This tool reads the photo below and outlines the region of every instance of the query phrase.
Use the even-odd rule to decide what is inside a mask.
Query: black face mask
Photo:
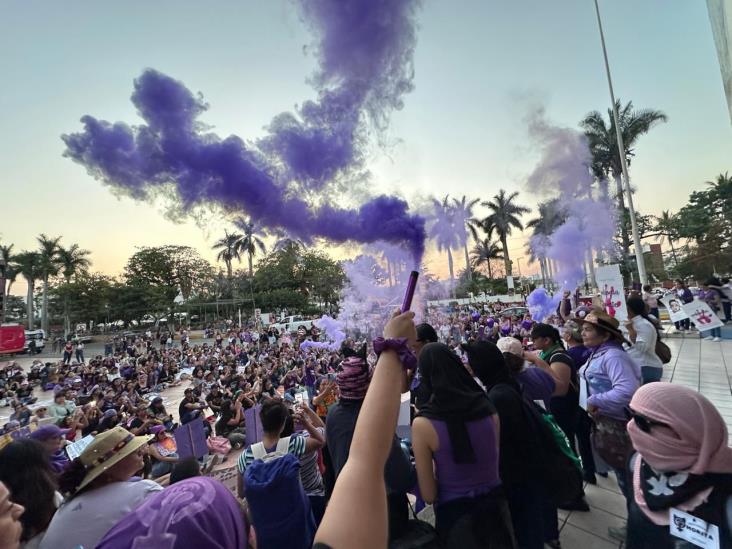
[[[730,480],[732,475],[725,475],[710,473],[702,475],[696,475],[684,473],[668,472],[656,472],[645,460],[641,460],[640,477],[641,488],[648,508],[653,511],[663,511],[689,500],[696,494],[713,486],[718,487],[723,480]]]

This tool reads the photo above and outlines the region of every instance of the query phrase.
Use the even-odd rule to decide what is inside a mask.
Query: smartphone
[[[407,285],[401,311],[403,313],[410,310],[419,274],[417,271],[411,271],[407,283]]]

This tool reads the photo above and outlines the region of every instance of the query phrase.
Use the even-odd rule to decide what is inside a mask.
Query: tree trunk
[[[587,252],[589,266],[592,288],[594,288],[597,286],[596,279],[595,267],[594,262],[592,249],[590,247]]]
[[[542,285],[546,288],[547,284],[546,269],[545,262],[543,258],[539,258],[538,260],[540,268],[542,280]]]
[[[554,283],[554,273],[552,267],[551,260],[547,258],[548,259],[545,259],[548,275],[549,281],[549,285],[553,287]]]
[[[467,239],[464,245],[464,252],[465,256],[466,268],[468,276],[468,280],[472,282],[472,270],[470,265],[468,249],[467,244]]]
[[[625,215],[625,202],[623,189],[622,176],[614,174],[614,178],[616,186],[618,209],[618,218],[620,225],[621,238],[623,255],[622,262],[625,263],[630,255],[630,237]]]
[[[451,285],[451,290],[453,298],[455,297],[455,286],[454,277],[453,260],[451,250],[447,248],[448,259],[448,263]]]
[[[64,300],[64,337],[70,333],[70,323],[68,303],[68,295],[65,295]],[[65,283],[67,286],[67,292],[68,290],[68,286],[70,283],[70,278],[65,276]]]
[[[248,266],[250,281],[253,277],[253,263],[252,254],[248,252]]]
[[[43,280],[43,286],[42,309],[42,320],[41,327],[44,332],[48,335],[48,274],[45,274]]]
[[[488,275],[489,280],[492,280],[493,278],[491,261],[490,257],[487,261]]]
[[[390,288],[393,287],[392,278],[392,276],[391,261],[387,258],[387,270],[389,285]]]
[[[500,239],[502,244],[504,257],[504,262],[505,272],[506,276],[512,276],[512,266],[507,245],[507,234],[502,234]]]
[[[2,318],[5,319],[7,314],[8,299],[13,282],[12,280],[7,280],[7,284],[6,288],[1,288],[0,291],[4,291],[3,297],[4,297],[3,301],[3,305]]]
[[[674,259],[675,266],[678,267],[678,261],[674,245],[672,240],[669,235],[668,237],[667,235],[668,241],[672,251],[672,255]]]
[[[231,260],[227,260],[226,263],[228,278],[230,282],[232,280],[233,272],[232,264]]]
[[[27,297],[26,295],[27,301],[26,307],[27,311],[27,316],[28,330],[34,330],[33,305],[33,281],[28,280],[28,282]]]

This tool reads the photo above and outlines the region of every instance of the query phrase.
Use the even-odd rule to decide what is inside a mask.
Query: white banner
[[[613,265],[601,266],[596,268],[596,280],[603,306],[606,312],[611,316],[622,322],[628,318],[624,289],[623,278],[618,265]]]
[[[515,288],[514,284],[514,280],[513,276],[507,276],[507,288],[509,289],[513,289]]]
[[[684,304],[682,308],[689,316],[692,321],[700,332],[711,330],[715,328],[721,328],[724,324],[712,310],[706,302],[696,299],[690,303]]]
[[[660,300],[667,309],[672,322],[678,322],[689,318],[689,316],[683,308],[683,301],[674,293],[668,293],[661,298]]]

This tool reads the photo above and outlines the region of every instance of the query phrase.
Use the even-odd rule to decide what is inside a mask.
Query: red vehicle
[[[2,324],[0,327],[0,355],[5,354],[9,354],[22,353],[25,345],[25,330],[23,326],[18,324]]]

